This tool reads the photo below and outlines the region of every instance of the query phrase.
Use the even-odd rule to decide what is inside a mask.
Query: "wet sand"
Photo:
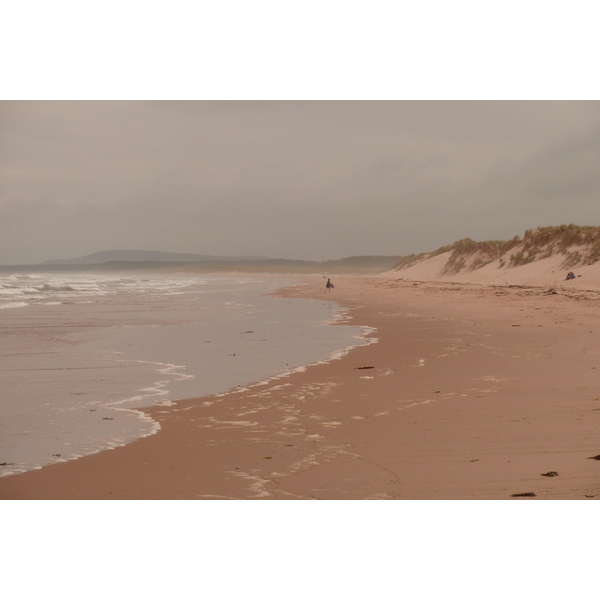
[[[306,276],[306,285],[283,290],[279,294],[339,300],[349,309],[348,323],[373,327],[377,343],[355,348],[346,356],[286,377],[225,395],[178,402],[174,406],[149,408],[147,413],[161,424],[161,432],[124,447],[0,480],[0,499],[417,499],[600,499],[600,461],[589,458],[600,454],[600,345],[600,291],[580,289],[403,281],[392,275],[377,277],[336,277],[334,291],[325,295],[325,279]]]

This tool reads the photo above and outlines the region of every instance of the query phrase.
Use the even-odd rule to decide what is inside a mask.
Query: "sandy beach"
[[[280,378],[221,395],[183,401],[146,410],[162,426],[159,433],[119,448],[0,480],[0,499],[495,499],[600,499],[600,461],[589,457],[600,456],[600,350],[597,343],[600,321],[600,289],[564,285],[538,286],[405,280],[393,272],[377,276],[343,276],[332,278],[336,288],[326,295],[322,276],[304,276],[304,285],[278,291],[280,295],[338,301],[348,309],[347,323],[372,327],[373,344],[357,347],[341,358]]]

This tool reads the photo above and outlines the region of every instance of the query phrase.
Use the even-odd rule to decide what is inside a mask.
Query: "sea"
[[[346,324],[344,308],[323,294],[323,299],[280,298],[273,295],[280,288],[299,283],[288,277],[230,275],[119,271],[114,273],[0,272],[0,478],[126,445],[139,438],[157,433],[161,426],[142,411],[152,405],[170,405],[178,400],[217,395],[254,383],[285,376],[313,364],[337,359],[358,345],[371,343],[370,328]]]

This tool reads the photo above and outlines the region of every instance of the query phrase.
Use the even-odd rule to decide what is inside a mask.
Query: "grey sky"
[[[34,263],[53,258],[71,258],[107,249],[142,249],[224,255],[251,255],[322,260],[353,255],[407,254],[431,250],[466,236],[476,239],[508,239],[531,227],[569,223],[600,226],[600,102],[590,101],[230,101],[144,102],[0,101],[0,264]]]

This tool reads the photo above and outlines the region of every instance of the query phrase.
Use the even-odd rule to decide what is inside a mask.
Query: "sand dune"
[[[394,277],[412,280],[426,281],[431,280],[479,284],[550,286],[564,285],[566,289],[594,289],[600,286],[600,228],[570,225],[566,226],[541,228],[527,231],[522,240],[518,238],[505,242],[474,242],[469,239],[461,240],[452,245],[430,253],[407,257],[381,276],[387,278]],[[571,271],[577,276],[575,280],[566,281],[566,274]]]
[[[600,287],[600,263],[578,266],[567,268],[563,266],[564,260],[562,256],[557,255],[524,265],[510,268],[499,268],[496,261],[476,270],[463,270],[457,273],[444,273],[444,268],[447,263],[450,253],[445,253],[422,261],[405,269],[391,270],[376,276],[383,278],[401,278],[406,280],[429,281],[428,280],[478,284],[521,285],[561,287],[565,289],[595,289]],[[576,276],[575,280],[566,281],[566,276],[569,271],[573,271]]]

